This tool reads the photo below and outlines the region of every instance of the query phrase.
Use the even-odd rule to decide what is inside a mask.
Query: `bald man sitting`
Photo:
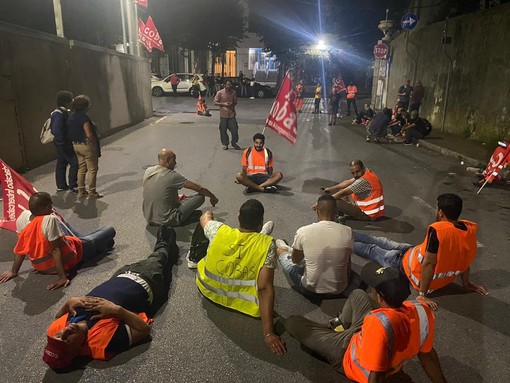
[[[161,225],[168,226],[182,226],[195,221],[198,221],[202,213],[198,208],[204,203],[205,197],[209,197],[211,205],[214,206],[218,203],[218,198],[207,189],[196,183],[189,180],[179,173],[174,170],[176,163],[176,155],[173,151],[166,149],[161,149],[158,154],[158,165],[149,167],[145,172],[143,180],[143,213],[146,220],[149,225],[157,226]],[[196,193],[180,201],[178,192],[181,188],[186,188],[195,191]]]

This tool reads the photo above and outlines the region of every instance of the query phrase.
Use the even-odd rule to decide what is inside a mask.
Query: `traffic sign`
[[[375,57],[381,59],[386,57],[389,51],[389,49],[388,45],[384,44],[378,44],[374,46],[373,52]]]
[[[403,16],[401,20],[401,24],[402,28],[407,30],[411,30],[415,28],[418,21],[418,16],[412,13],[408,13]]]

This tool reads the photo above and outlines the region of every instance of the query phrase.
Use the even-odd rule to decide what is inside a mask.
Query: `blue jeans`
[[[402,258],[405,253],[412,245],[405,243],[399,243],[384,237],[376,237],[357,232],[353,232],[354,238],[354,253],[362,257],[386,267],[391,267],[402,270]]]
[[[87,261],[94,257],[105,253],[113,248],[114,244],[114,239],[116,232],[113,227],[108,226],[99,229],[88,235],[83,237],[79,237],[83,244],[82,261]]]
[[[302,290],[303,288],[301,283],[301,279],[304,273],[305,267],[304,261],[297,264],[293,263],[291,258],[291,254],[292,253],[288,252],[279,256],[278,255],[278,260],[282,268],[284,274],[298,289]]]

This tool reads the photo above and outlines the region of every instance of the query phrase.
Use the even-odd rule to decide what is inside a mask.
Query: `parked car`
[[[253,87],[255,92],[254,97],[263,98],[272,97],[272,88],[268,86],[255,82]],[[232,81],[232,89],[236,91],[237,98],[241,96],[241,85],[237,77],[224,77],[222,83],[222,88],[226,80]],[[248,96],[254,95],[249,91],[251,91],[249,83],[248,84]]]
[[[156,81],[161,81],[163,79],[161,75],[160,74],[152,73],[151,74],[151,83],[155,82]]]
[[[179,73],[175,74],[180,78],[180,81],[177,88],[177,93],[187,93],[193,97],[198,97],[199,93],[196,89],[192,87],[191,79],[193,78],[194,74],[190,73]],[[152,95],[158,97],[165,95],[167,93],[172,93],[172,88],[170,82],[170,76],[168,76],[163,79],[158,81],[152,81],[151,83]],[[198,74],[199,78],[199,82],[200,92],[202,95],[206,90],[202,74]]]

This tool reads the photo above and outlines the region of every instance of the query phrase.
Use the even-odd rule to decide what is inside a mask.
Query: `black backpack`
[[[193,262],[197,263],[206,256],[207,250],[209,245],[209,241],[205,235],[204,231],[201,225],[198,223],[192,235],[191,242],[189,258]]]
[[[432,126],[430,122],[426,119],[422,118],[419,119],[421,120],[420,123],[421,127],[420,128],[420,132],[424,137],[429,135],[430,134],[432,130]]]

